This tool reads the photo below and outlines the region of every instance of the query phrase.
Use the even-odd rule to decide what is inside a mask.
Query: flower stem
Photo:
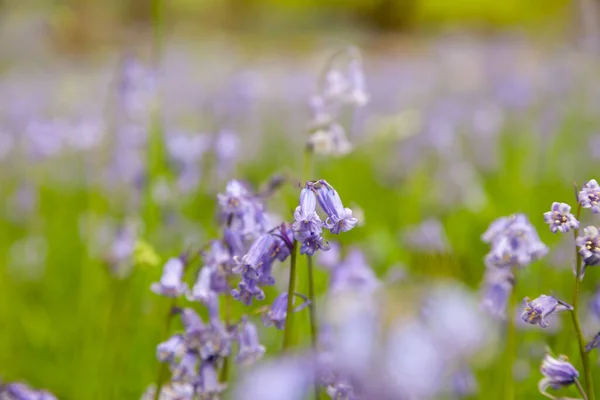
[[[575,379],[575,384],[578,390],[582,396],[583,400],[588,400],[588,396],[586,394],[584,389],[578,379]]]
[[[313,263],[312,256],[308,256],[307,264],[308,268],[309,301],[309,314],[311,334],[311,347],[314,355],[317,351],[317,334],[318,330],[316,314],[316,309],[314,288],[313,269]],[[315,400],[319,400],[320,396],[318,381],[318,378],[315,374],[314,390]]]
[[[154,400],[159,400],[164,378],[167,371],[167,363],[160,363],[159,365],[156,383],[156,388],[154,396]],[[166,337],[170,329],[171,322],[175,313],[174,312],[176,305],[176,298],[173,298],[170,306],[165,320],[165,324],[163,328],[162,337]]]
[[[292,344],[293,332],[293,302],[295,294],[296,280],[296,269],[297,247],[297,241],[294,241],[293,246],[291,251],[290,262],[290,272],[288,290],[287,306],[285,326],[284,332],[283,349],[285,350],[289,348]]]
[[[504,388],[505,398],[507,400],[513,400],[515,397],[515,392],[513,370],[516,353],[516,329],[515,325],[516,295],[515,285],[513,285],[512,291],[509,297],[509,301],[507,309],[507,333],[506,356],[506,376]]]
[[[591,372],[588,354],[585,349],[585,341],[580,322],[578,313],[579,305],[579,295],[581,284],[581,280],[580,278],[583,264],[581,256],[576,246],[575,245],[576,259],[576,271],[573,303],[572,318],[574,327],[578,342],[580,354],[582,360],[586,392],[589,400],[595,400],[595,397]],[[581,211],[581,206],[579,203],[576,215],[576,219],[579,220]],[[578,236],[579,229],[573,229],[575,241]]]

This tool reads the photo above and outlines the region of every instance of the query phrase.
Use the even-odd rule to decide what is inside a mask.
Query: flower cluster
[[[57,397],[45,390],[38,390],[34,389],[23,383],[11,383],[3,384],[0,381],[0,399],[5,400],[57,400]]]
[[[535,229],[526,216],[522,214],[516,214],[508,217],[502,217],[493,222],[488,229],[482,236],[484,242],[491,244],[491,249],[485,258],[486,266],[490,268],[503,268],[524,267],[537,260],[547,254],[548,250],[547,246],[542,243]]]

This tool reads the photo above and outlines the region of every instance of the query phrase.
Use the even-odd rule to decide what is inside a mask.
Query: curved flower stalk
[[[553,400],[558,400],[558,398],[548,393],[546,389],[551,388],[557,390],[575,384],[583,397],[584,400],[588,399],[587,395],[578,381],[579,373],[572,364],[568,362],[568,358],[566,356],[562,355],[557,358],[553,357],[548,353],[543,360],[540,369],[541,372],[544,377],[539,382],[538,387],[541,394]],[[560,399],[566,399],[564,397],[560,397]]]

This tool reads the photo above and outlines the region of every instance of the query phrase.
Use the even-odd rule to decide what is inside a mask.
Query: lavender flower
[[[212,316],[209,324],[204,324],[201,319],[195,311],[189,308],[182,309],[181,317],[185,330],[185,342],[188,350],[197,350],[203,360],[213,357],[225,357],[229,355],[231,351],[231,336],[221,321],[214,316]]]
[[[580,205],[584,208],[591,208],[592,213],[600,213],[600,187],[595,179],[592,179],[584,184],[581,189],[578,196],[579,201]]]
[[[170,258],[164,266],[163,273],[159,283],[153,283],[150,288],[155,293],[166,297],[170,297],[174,298],[179,296],[187,291],[187,284],[182,281],[184,269],[184,261],[180,258]]]
[[[248,321],[246,317],[244,317],[241,324],[238,327],[237,338],[239,345],[238,353],[235,359],[236,363],[243,364],[252,364],[261,358],[262,358],[265,352],[265,347],[260,344],[257,328],[254,324]]]
[[[185,343],[183,335],[174,335],[166,341],[161,343],[157,347],[157,359],[161,362],[173,362],[177,358],[183,355],[185,351]]]
[[[263,323],[266,327],[274,326],[281,331],[285,328],[285,324],[287,313],[288,292],[283,292],[277,296],[270,307],[261,315]],[[294,312],[298,312],[305,308],[309,303],[308,299],[304,296],[300,294],[294,294],[305,301],[293,309]]]
[[[529,298],[525,298],[524,301],[525,308],[522,314],[523,321],[532,324],[536,324],[543,328],[549,327],[545,318],[550,315],[557,312],[573,310],[573,307],[559,300],[552,296],[542,295],[541,296],[531,301]]]
[[[481,308],[489,314],[497,318],[504,318],[505,316],[507,304],[515,282],[514,275],[510,269],[488,268],[485,275],[484,282],[483,293],[481,303]]]
[[[595,226],[589,226],[583,229],[583,237],[577,237],[576,242],[577,246],[579,246],[579,254],[581,255],[585,265],[591,265],[589,266],[597,265],[600,261],[600,234],[598,230]]]
[[[355,227],[358,221],[356,218],[352,217],[352,210],[343,206],[341,199],[335,189],[328,183],[324,180],[321,180],[313,182],[307,182],[306,187],[314,192],[321,207],[328,216],[325,222],[324,226],[334,234],[338,234],[341,232],[346,232]]]
[[[243,280],[238,283],[238,288],[231,291],[231,294],[234,299],[241,302],[246,305],[251,305],[254,298],[259,301],[264,300],[265,296],[264,291],[257,286],[257,281],[243,276]]]
[[[205,324],[197,313],[192,308],[185,308],[180,312],[181,320],[185,330],[185,335],[184,339],[186,347],[190,349],[200,348],[203,344],[204,340]]]
[[[205,304],[215,300],[213,299],[218,295],[212,290],[211,285],[213,272],[212,268],[208,266],[204,266],[199,271],[197,280],[192,289],[187,296],[188,300],[193,301],[199,301]]]
[[[544,213],[544,219],[546,223],[550,225],[550,229],[552,233],[560,232],[563,233],[569,232],[570,229],[579,229],[579,221],[570,213],[571,207],[565,203],[554,202],[551,207],[551,211]]]
[[[547,354],[543,360],[541,366],[541,372],[545,377],[539,382],[538,386],[541,393],[545,394],[548,387],[550,387],[555,390],[568,386],[574,383],[579,376],[579,374],[572,364],[567,361],[568,359],[566,356],[562,355],[555,359],[551,355]]]
[[[167,385],[162,385],[159,398],[161,400],[194,400],[194,395],[195,390],[193,385],[189,383],[184,383],[172,382]],[[140,400],[154,400],[156,391],[155,385],[151,385],[145,392]]]
[[[247,200],[251,195],[250,191],[239,181],[233,180],[227,184],[225,193],[217,195],[218,202],[222,212],[226,215],[235,215],[239,216],[243,214],[247,205]]]
[[[589,302],[588,306],[591,313],[596,319],[600,320],[600,287],[597,287],[596,290],[593,295]]]

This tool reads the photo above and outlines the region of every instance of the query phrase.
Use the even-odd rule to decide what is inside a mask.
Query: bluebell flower
[[[358,221],[357,218],[352,217],[352,210],[344,207],[340,197],[336,190],[328,183],[324,180],[321,180],[313,182],[307,182],[306,187],[314,192],[321,207],[328,217],[325,221],[324,226],[334,234],[338,234],[341,232],[346,232],[355,227]]]
[[[355,396],[353,385],[346,380],[342,379],[337,379],[330,384],[326,386],[326,392],[329,397],[333,400],[357,400],[361,397]]]
[[[572,364],[568,362],[568,358],[566,356],[562,355],[555,359],[549,354],[547,354],[542,362],[540,370],[544,377],[539,383],[538,386],[541,393],[544,394],[549,387],[555,390],[568,386],[574,383],[579,376],[578,372]]]
[[[586,351],[589,352],[593,349],[596,348],[600,347],[600,332],[594,336],[594,337],[586,346]]]
[[[225,244],[219,240],[213,240],[210,242],[210,246],[209,250],[203,252],[202,254],[205,264],[213,266],[218,266],[230,264],[232,261],[232,255]]]
[[[367,263],[364,255],[362,251],[358,249],[351,249],[343,262],[332,268],[329,287],[329,292],[334,293],[348,291],[371,291],[377,289],[382,285],[371,268]]]
[[[571,208],[568,204],[555,202],[551,205],[551,211],[544,213],[544,221],[549,224],[552,233],[560,232],[563,233],[569,232],[570,229],[579,229],[579,222],[570,212]]]
[[[229,252],[232,257],[237,256],[242,256],[245,250],[244,239],[243,235],[241,231],[236,230],[226,227],[223,233],[223,239],[226,246]]]
[[[553,296],[542,295],[534,300],[531,300],[526,297],[523,302],[525,306],[522,316],[523,321],[531,324],[538,325],[543,328],[547,328],[548,324],[545,318],[551,314],[563,311],[569,311],[573,310],[573,307],[557,299]]]
[[[504,318],[508,301],[514,286],[515,280],[513,273],[510,269],[492,268],[487,268],[484,280],[481,307],[485,312],[494,317],[499,318]]]
[[[0,385],[0,399],[5,400],[58,400],[55,396],[47,391],[43,390],[38,390],[34,389],[23,383],[8,383],[10,384]]]
[[[258,333],[256,326],[245,317],[237,328],[238,353],[235,359],[236,363],[248,365],[254,363],[261,358],[262,358],[265,352],[265,347],[260,344]]]
[[[159,397],[160,400],[194,400],[195,393],[195,388],[191,383],[183,382],[171,382],[162,386]],[[151,384],[147,389],[142,396],[141,400],[154,400],[155,398],[156,386]]]
[[[316,203],[317,205],[315,194],[309,189],[305,188],[301,190],[300,199],[300,205],[295,209],[294,216],[295,221],[292,225],[292,229],[296,240],[302,243],[309,239],[320,236],[322,231],[322,223],[316,211]]]
[[[466,397],[474,395],[477,391],[477,382],[474,376],[472,371],[468,368],[463,368],[454,373],[451,378],[451,382],[452,392],[459,397]]]
[[[174,335],[166,341],[161,343],[157,347],[157,359],[161,362],[173,362],[177,358],[183,355],[185,351],[185,341],[182,335],[178,334]]]
[[[187,283],[182,282],[184,270],[184,261],[180,258],[170,258],[163,268],[163,273],[159,282],[157,283],[153,283],[150,288],[155,293],[167,297],[171,297],[173,298],[178,297],[187,291]]]
[[[257,286],[257,281],[243,276],[243,280],[238,283],[237,289],[232,289],[231,294],[234,299],[241,302],[246,305],[251,305],[254,298],[259,301],[264,300],[265,296],[264,292],[261,288]]]
[[[187,351],[181,358],[177,364],[173,368],[172,380],[176,382],[187,382],[195,384],[198,378],[198,369],[197,367],[199,360],[198,354],[194,351]]]
[[[207,325],[205,330],[203,331],[202,344],[199,349],[199,353],[202,359],[205,360],[216,357],[226,357],[231,354],[232,340],[232,336],[231,334],[220,320],[215,319],[211,319],[210,323]]]
[[[190,308],[184,308],[180,314],[181,320],[185,330],[185,335],[184,340],[187,348],[192,349],[199,348],[203,345],[204,335],[206,328],[204,323],[201,318],[196,312],[196,311]]]
[[[492,223],[482,237],[484,241],[491,243],[492,247],[490,251],[485,258],[485,262],[488,267],[510,268],[515,267],[523,267],[540,258],[547,254],[548,248],[540,240],[535,228],[531,225],[526,216],[519,214],[513,216],[500,218]]]
[[[320,252],[317,261],[319,266],[329,269],[336,267],[341,261],[341,250],[340,245],[336,242],[330,242],[328,251],[324,252]]]
[[[277,296],[270,307],[265,311],[261,315],[263,323],[266,327],[274,326],[281,331],[285,328],[285,324],[287,313],[288,292],[283,292]],[[300,297],[304,302],[293,309],[294,312],[299,312],[307,306],[309,305],[309,301],[305,296],[296,293],[295,296]]]
[[[591,208],[592,213],[600,213],[600,186],[594,178],[584,184],[581,189],[579,193],[578,198],[580,205],[584,208]]]
[[[200,269],[197,280],[192,289],[187,295],[188,300],[193,301],[199,301],[206,304],[213,300],[218,294],[213,290],[211,285],[214,269],[206,265]]]
[[[223,214],[240,216],[244,213],[248,204],[248,199],[251,195],[251,193],[239,180],[232,180],[227,184],[225,192],[224,194],[219,193],[217,197],[220,208]]]
[[[216,366],[214,360],[205,360],[200,364],[198,378],[196,385],[196,393],[199,399],[205,399],[209,400],[211,399],[218,400],[218,396],[226,387],[226,385],[220,383],[218,377]]]
[[[588,306],[591,313],[596,319],[600,320],[600,287],[597,287],[589,302]]]
[[[315,238],[310,238],[304,241],[301,245],[300,250],[300,254],[311,256],[315,254],[317,250],[322,250],[327,251],[330,247],[329,243],[324,240],[322,236],[319,236]]]
[[[589,226],[583,229],[583,236],[576,238],[576,243],[579,248],[579,252],[585,264],[590,266],[597,265],[600,261],[600,234],[598,230],[595,226]]]

